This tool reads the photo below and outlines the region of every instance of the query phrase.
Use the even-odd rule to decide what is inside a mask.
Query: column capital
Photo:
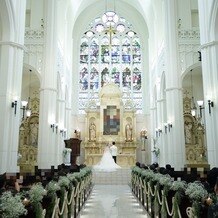
[[[151,107],[150,110],[156,110],[158,108],[156,107]]]
[[[39,90],[40,92],[48,90],[49,91],[57,92],[57,89],[49,87],[44,87],[46,88],[40,88]]]
[[[161,99],[156,100],[157,103],[164,102],[166,100],[163,98]]]
[[[167,88],[165,89],[166,93],[168,91],[178,90],[179,91],[183,91],[183,88],[181,87],[169,87],[171,88]]]
[[[199,49],[201,50],[211,46],[218,45],[218,41],[214,40],[215,41],[207,42],[205,43],[200,45]]]
[[[27,47],[22,44],[16,42],[10,41],[0,41],[0,45],[7,45],[21,49],[25,51],[26,52],[29,50],[26,48]]]
[[[57,99],[58,103],[59,102],[65,103],[66,101],[63,99]]]

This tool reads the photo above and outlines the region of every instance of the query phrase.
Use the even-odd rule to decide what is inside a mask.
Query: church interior
[[[58,171],[76,172],[69,177],[70,184],[80,179],[81,183],[69,192],[75,196],[73,211],[70,216],[68,206],[63,206],[64,215],[58,215],[56,202],[53,210],[57,217],[152,217],[160,213],[163,202],[159,201],[158,207],[153,208],[152,203],[157,195],[148,192],[155,187],[146,184],[155,177],[150,171],[154,166],[163,167],[171,167],[177,174],[170,174],[175,180],[183,178],[179,172],[186,172],[186,176],[196,171],[196,180],[207,180],[209,172],[214,171],[212,185],[218,176],[218,57],[218,0],[212,0],[63,0],[0,0],[0,166],[0,178],[11,177],[24,181],[26,176],[44,176],[50,172],[55,178]],[[113,141],[117,145],[117,163],[121,168],[120,172],[100,173],[89,170],[100,161],[107,145],[111,145]],[[81,210],[84,205],[92,205],[92,197],[97,196],[109,196],[102,206],[104,213]],[[187,213],[179,217],[191,217],[198,210],[191,204]],[[134,199],[139,203],[138,211],[132,212]],[[54,217],[50,214],[42,210],[43,217]],[[132,209],[124,212],[123,204]],[[64,205],[67,197],[59,200]],[[173,208],[172,216],[176,217],[177,213]],[[105,202],[117,209],[107,207]],[[114,189],[116,184],[115,194],[110,196]],[[218,178],[216,192],[218,196]],[[123,197],[116,197],[118,192]],[[201,210],[201,217],[206,217]],[[176,201],[170,204],[177,205]],[[131,189],[127,188],[130,183]]]

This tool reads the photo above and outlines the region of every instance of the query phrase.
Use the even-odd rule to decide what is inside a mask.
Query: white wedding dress
[[[99,163],[93,166],[93,169],[99,171],[104,171],[109,172],[116,171],[116,170],[121,168],[120,166],[115,163],[113,158],[112,157],[110,150],[111,149],[107,146]]]

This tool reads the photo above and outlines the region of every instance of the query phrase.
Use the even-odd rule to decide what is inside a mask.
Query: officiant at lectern
[[[115,142],[112,142],[112,146],[110,148],[111,154],[113,158],[115,163],[116,163],[117,151],[117,145],[116,147]]]

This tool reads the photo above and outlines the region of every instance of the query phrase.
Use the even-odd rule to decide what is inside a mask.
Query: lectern
[[[80,157],[80,145],[82,140],[81,140],[77,138],[71,138],[67,140],[64,140],[65,144],[65,147],[68,148],[72,149],[71,156],[71,165],[75,166],[76,164],[76,160],[79,155]]]

